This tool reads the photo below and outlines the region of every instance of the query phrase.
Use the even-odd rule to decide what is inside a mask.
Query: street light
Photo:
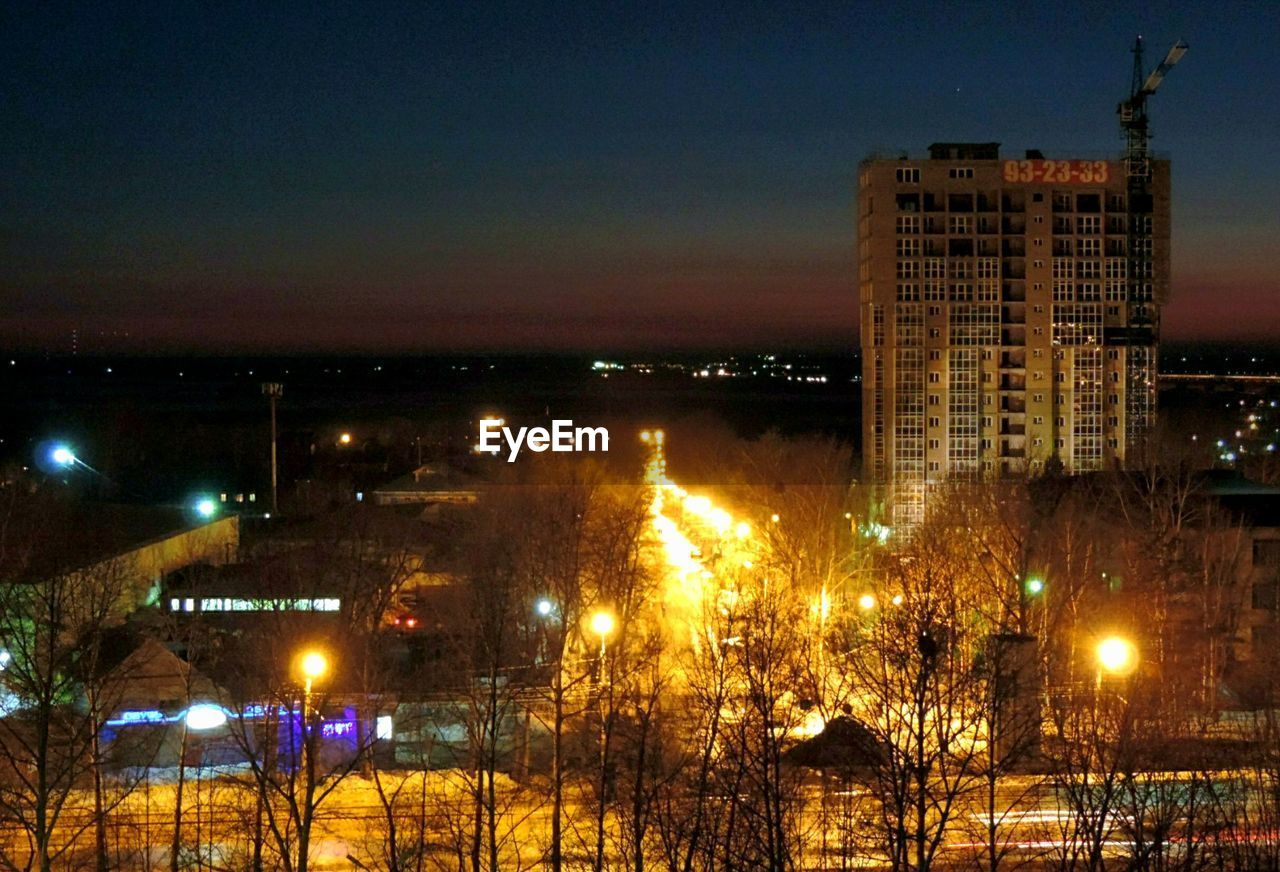
[[[550,599],[542,598],[535,603],[535,609],[538,615],[542,617],[548,617],[554,612],[554,605]]]
[[[208,519],[213,517],[217,510],[217,505],[213,499],[205,497],[197,500],[194,507],[196,512],[201,518]]]
[[[1099,681],[1104,671],[1113,675],[1122,676],[1130,673],[1136,668],[1138,656],[1137,651],[1133,643],[1122,637],[1113,635],[1107,637],[1100,641],[1096,649],[1096,654],[1099,666]]]
[[[876,607],[876,598],[871,593],[865,593],[858,598],[858,605],[861,610],[867,613]]]
[[[590,620],[590,626],[593,632],[601,637],[601,646],[603,652],[605,641],[607,636],[612,633],[615,627],[615,619],[609,612],[601,610],[594,613]]]
[[[1025,584],[1025,589],[1027,594],[1033,596],[1039,595],[1043,592],[1045,585],[1044,581],[1038,577],[1030,577]]]
[[[338,438],[339,443],[344,446],[351,444],[352,440],[352,435],[348,432],[342,432]]]
[[[67,468],[74,466],[77,459],[73,451],[68,447],[64,445],[57,445],[52,450],[50,456],[53,462],[58,465]]]

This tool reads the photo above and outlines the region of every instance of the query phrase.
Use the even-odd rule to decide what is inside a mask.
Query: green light
[[[1036,576],[1028,579],[1025,585],[1025,589],[1028,594],[1033,596],[1041,594],[1044,589],[1044,581]]]

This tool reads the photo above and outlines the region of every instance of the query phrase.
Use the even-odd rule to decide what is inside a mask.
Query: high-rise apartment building
[[[871,158],[860,165],[858,214],[861,319],[864,476],[889,484],[893,523],[912,524],[922,519],[928,486],[950,479],[1039,473],[1056,461],[1069,473],[1122,466],[1141,446],[1154,418],[1159,309],[1169,290],[1169,162],[1152,159],[1137,191],[1124,160],[1047,159],[1033,150],[1021,158],[1001,159],[997,143],[941,143],[930,146],[928,159]]]

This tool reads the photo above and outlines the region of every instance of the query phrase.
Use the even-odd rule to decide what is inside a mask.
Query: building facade
[[[1121,160],[1046,159],[1034,150],[1019,158],[1002,159],[997,143],[941,143],[930,146],[928,159],[871,158],[860,165],[858,212],[864,477],[889,485],[892,523],[910,525],[922,520],[928,487],[950,479],[1039,473],[1055,462],[1070,473],[1121,466],[1139,450],[1154,420],[1159,310],[1169,291],[1169,162],[1155,159],[1138,193]]]

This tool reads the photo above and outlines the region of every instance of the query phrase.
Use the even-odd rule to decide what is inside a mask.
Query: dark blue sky
[[[654,348],[687,345],[853,344],[856,334],[853,203],[857,162],[872,150],[920,149],[935,140],[1000,140],[1010,154],[1031,146],[1061,156],[1091,156],[1121,148],[1113,108],[1128,89],[1131,39],[1141,31],[1153,64],[1178,37],[1192,49],[1152,102],[1155,144],[1175,159],[1175,299],[1166,312],[1166,335],[1184,337],[1280,336],[1280,173],[1273,141],[1280,112],[1280,4],[780,4],[346,4],[6,4],[0,14],[0,158],[0,342],[63,348],[70,333],[130,332],[129,348],[414,350],[465,346]]]

